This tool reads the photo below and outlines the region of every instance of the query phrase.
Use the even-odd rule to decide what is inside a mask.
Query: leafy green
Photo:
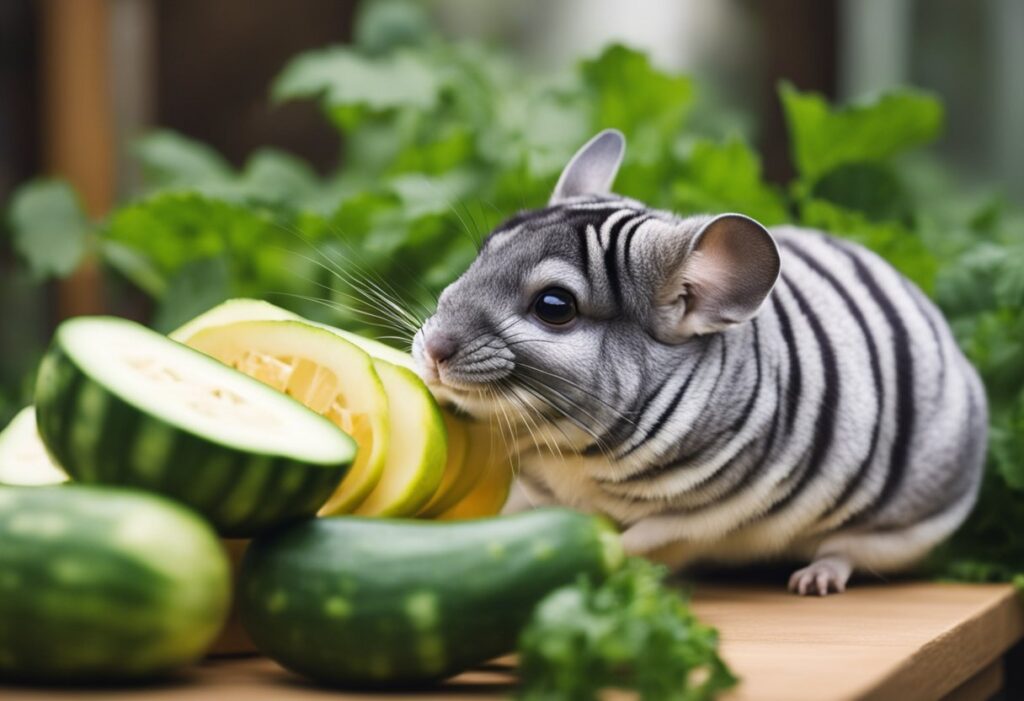
[[[623,131],[631,141],[630,151],[634,160],[645,162],[660,159],[666,142],[679,131],[694,101],[694,89],[690,79],[684,76],[667,74],[654,68],[644,54],[621,45],[612,45],[596,58],[582,63],[581,72],[583,80],[593,95],[594,117],[590,126],[594,128],[615,127]]]
[[[585,579],[551,593],[539,604],[521,636],[519,647],[523,701],[594,701],[607,688],[632,689],[645,701],[695,701],[714,698],[718,692],[735,684],[736,680],[718,654],[718,637],[715,630],[699,623],[679,592],[663,584],[665,569],[635,557],[599,587]]]
[[[812,182],[837,167],[848,163],[885,160],[904,151],[932,141],[942,131],[943,109],[937,99],[926,93],[907,89],[883,95],[872,101],[834,109],[820,95],[798,91],[787,82],[780,86],[780,95],[789,125],[794,161],[802,178]]]
[[[937,262],[914,230],[898,222],[874,222],[860,210],[844,208],[822,199],[811,199],[803,204],[801,222],[806,226],[837,234],[858,242],[880,254],[926,291],[930,291],[934,284]]]
[[[344,47],[336,47],[302,55],[290,63],[274,83],[272,94],[277,101],[299,98],[319,98],[332,108],[353,107],[364,107],[372,111],[382,111],[403,107],[426,109],[434,107],[439,99],[442,83],[436,71],[422,61],[422,57],[411,53],[401,53],[380,57],[369,57]]]
[[[13,232],[13,243],[15,251],[22,256],[35,276],[39,278],[66,276],[75,270],[86,251],[91,225],[80,204],[76,194],[66,183],[60,181],[42,180],[31,183],[17,191],[10,206],[9,222]]]
[[[199,187],[206,183],[218,182],[228,178],[231,171],[230,165],[212,148],[171,131],[159,130],[145,135],[136,142],[134,150],[150,187]]]
[[[859,212],[872,221],[907,221],[912,213],[912,203],[899,177],[892,167],[883,163],[854,162],[841,165],[828,172],[815,182],[811,191],[811,198],[830,202],[845,209]]]
[[[216,257],[193,260],[179,268],[170,281],[152,322],[154,328],[164,333],[169,333],[203,312],[230,298],[229,263],[223,255]]]
[[[694,143],[685,162],[685,176],[675,180],[672,193],[673,208],[679,211],[706,212],[738,212],[754,218],[766,225],[785,223],[789,218],[785,201],[778,191],[763,181],[760,160],[744,142],[736,137],[722,143],[702,139]]]
[[[404,0],[373,0],[362,7],[354,29],[354,43],[370,55],[385,53],[400,46],[421,45],[432,33],[432,26],[426,10],[423,4]]]

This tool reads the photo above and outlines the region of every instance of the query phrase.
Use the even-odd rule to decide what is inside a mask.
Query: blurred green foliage
[[[965,193],[932,160],[914,150],[934,140],[942,130],[942,103],[926,92],[903,90],[841,108],[784,84],[779,89],[798,175],[782,189],[763,179],[759,157],[741,133],[718,126],[738,123],[728,115],[710,118],[691,79],[659,70],[641,53],[616,45],[562,73],[534,74],[500,51],[469,42],[451,43],[434,33],[421,5],[400,0],[364,4],[352,45],[309,52],[289,62],[271,88],[273,100],[315,99],[345,139],[343,165],[325,178],[291,155],[270,149],[257,151],[237,170],[213,150],[180,135],[157,131],[140,140],[136,153],[146,176],[144,190],[100,221],[88,222],[68,186],[47,180],[22,186],[5,210],[11,244],[34,281],[65,275],[87,254],[97,255],[110,271],[156,300],[154,326],[165,331],[229,295],[268,297],[305,315],[365,331],[375,312],[368,287],[397,288],[413,310],[430,307],[433,296],[471,262],[481,236],[515,210],[543,205],[562,166],[578,146],[602,127],[618,127],[630,143],[616,189],[621,193],[680,213],[738,211],[770,225],[790,221],[855,239],[885,256],[938,301],[986,382],[991,402],[992,440],[982,506],[939,559],[944,572],[977,579],[1007,578],[1024,566],[1024,216],[995,196]],[[26,396],[9,376],[0,392],[0,422]]]

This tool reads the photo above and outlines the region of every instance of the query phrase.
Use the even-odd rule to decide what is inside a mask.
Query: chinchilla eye
[[[575,299],[571,293],[561,288],[547,288],[539,293],[534,300],[532,307],[534,315],[545,323],[553,325],[563,325],[573,320],[576,316],[577,312]]]

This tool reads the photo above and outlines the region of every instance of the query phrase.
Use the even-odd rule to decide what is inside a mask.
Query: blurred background
[[[541,69],[561,68],[616,41],[646,51],[658,66],[695,75],[724,102],[744,112],[771,179],[782,180],[790,168],[775,85],[782,78],[841,100],[908,83],[937,91],[945,100],[948,125],[938,147],[960,173],[1003,181],[1013,197],[1024,197],[1024,94],[1019,86],[1024,63],[1024,8],[1014,0],[763,0],[637,0],[628,4],[609,0],[525,0],[515,3],[482,3],[471,0],[426,0],[422,3],[444,35],[501,44]],[[324,172],[336,163],[339,138],[311,105],[271,105],[268,86],[289,59],[304,50],[350,41],[358,2],[342,0],[175,0],[5,0],[0,5],[0,198],[6,199],[18,183],[41,173],[63,173],[90,181],[79,183],[91,208],[102,208],[138,186],[138,172],[128,155],[131,139],[157,124],[209,143],[237,165],[258,146],[277,145],[304,157]],[[74,167],[88,167],[88,179],[72,171]],[[88,165],[74,164],[78,148]]]
[[[308,316],[404,344],[438,292],[471,262],[480,236],[518,209],[542,206],[562,166],[580,144],[602,127],[621,128],[630,144],[616,191],[679,213],[739,211],[770,225],[792,222],[858,241],[884,256],[937,301],[986,384],[991,407],[990,461],[979,509],[941,557],[946,577],[1005,580],[1024,571],[1024,54],[1024,2],[1009,0],[532,0],[484,3],[472,0],[0,0],[0,426],[31,398],[35,368],[57,322],[75,314],[115,312],[168,331],[230,296],[262,297]]]

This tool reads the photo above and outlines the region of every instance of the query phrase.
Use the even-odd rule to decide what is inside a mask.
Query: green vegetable
[[[150,677],[172,671],[199,658],[209,647],[225,621],[229,607],[230,575],[227,559],[215,534],[198,515],[158,496],[122,489],[74,485],[55,487],[0,487],[0,679],[38,681],[49,683],[124,680]]]
[[[623,550],[615,531],[604,520],[565,509],[544,509],[513,516],[454,522],[409,521],[350,517],[321,518],[254,540],[247,553],[239,580],[239,604],[244,624],[258,648],[285,667],[320,681],[340,685],[404,685],[440,680],[511,650],[534,605],[549,592],[584,575],[600,580],[622,563]]]
[[[665,570],[644,560],[630,559],[625,567],[597,586],[586,578],[550,593],[538,606],[520,638],[519,649],[523,687],[519,698],[525,701],[597,701],[602,690],[613,688],[634,690],[643,701],[697,701],[714,698],[718,692],[735,684],[736,680],[718,654],[717,631],[698,623],[681,593],[664,585]]]
[[[355,454],[355,443],[337,427],[290,398],[206,356],[132,322],[105,317],[79,317],[62,323],[40,368],[35,395],[39,432],[49,451],[75,481],[138,486],[173,497],[202,512],[225,536],[246,537],[289,521],[314,515],[345,474]]]

